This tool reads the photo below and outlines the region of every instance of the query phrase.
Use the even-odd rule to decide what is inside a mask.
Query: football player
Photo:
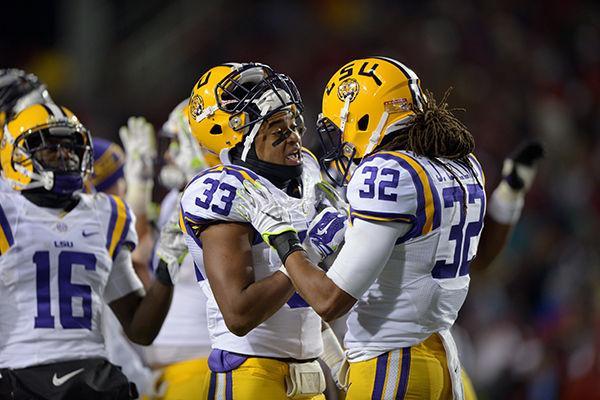
[[[246,191],[251,200],[245,203],[254,226],[277,251],[297,290],[325,320],[334,319],[350,311],[345,343],[349,366],[349,377],[342,367],[337,379],[348,388],[347,398],[464,398],[461,369],[454,340],[449,332],[465,299],[469,284],[469,265],[475,256],[483,225],[486,205],[483,170],[473,154],[474,140],[465,126],[452,115],[444,97],[440,103],[422,91],[418,76],[404,64],[390,58],[375,57],[351,61],[337,71],[327,84],[323,97],[323,112],[318,123],[319,133],[330,145],[323,158],[324,165],[335,162],[340,175],[339,184],[346,184],[352,223],[345,232],[345,244],[327,273],[312,264],[304,252],[293,226],[285,224],[289,211],[272,201],[268,186],[246,184]]]
[[[157,280],[145,293],[132,267],[131,252],[136,245],[135,218],[124,201],[117,197],[103,194],[82,194],[83,182],[92,170],[92,147],[90,134],[69,110],[51,103],[33,105],[20,112],[5,127],[0,153],[3,177],[12,184],[14,191],[0,193],[0,322],[0,397],[70,399],[127,399],[135,396],[126,377],[107,360],[101,328],[103,305],[108,304],[118,318],[127,336],[134,342],[149,345],[158,333],[169,306],[173,283],[168,279]]]
[[[152,372],[146,365],[140,354],[140,350],[136,348],[126,337],[119,322],[107,304],[103,316],[103,333],[108,360],[112,363],[121,367],[125,375],[134,382],[141,393],[147,392],[151,386],[152,378]],[[93,148],[94,168],[90,178],[85,182],[89,187],[89,191],[95,191],[123,198],[126,196],[128,187],[124,172],[126,157],[124,150],[117,144],[103,138],[95,137],[93,141]],[[149,266],[143,262],[147,257],[145,255],[136,261],[136,253],[139,253],[139,245],[132,254],[132,261],[136,274],[142,282],[145,289],[151,285],[152,278]]]
[[[16,69],[0,69],[0,141],[2,140],[3,128],[6,121],[28,106],[34,104],[52,102],[45,85],[33,74],[29,74],[22,70]],[[10,185],[0,177],[0,191],[10,190]]]
[[[164,254],[165,247],[169,249],[169,255],[175,258],[174,262],[181,263],[174,289],[172,304],[160,332],[152,345],[144,349],[145,361],[152,367],[155,376],[150,399],[175,400],[197,399],[204,387],[209,372],[208,359],[211,344],[207,327],[206,305],[207,299],[197,280],[193,260],[188,251],[179,228],[179,199],[185,183],[206,167],[216,165],[219,161],[211,163],[203,156],[191,133],[187,117],[188,98],[175,107],[162,129],[162,134],[172,140],[165,155],[166,164],[160,171],[161,183],[172,190],[162,201],[157,225],[161,230],[155,265]]]
[[[323,398],[324,376],[316,359],[322,352],[321,319],[293,289],[288,278],[278,270],[281,263],[250,225],[248,216],[240,205],[244,182],[263,182],[290,210],[295,228],[305,236],[311,220],[317,213],[321,195],[315,188],[321,180],[318,162],[301,144],[303,128],[301,99],[291,79],[262,64],[230,64],[218,65],[207,71],[195,85],[189,102],[189,119],[192,132],[205,152],[220,159],[222,164],[202,172],[187,185],[181,201],[181,220],[190,252],[194,258],[198,279],[207,279],[210,285],[203,285],[208,298],[207,311],[213,350],[209,358],[210,380],[203,395],[208,398],[256,399]]]

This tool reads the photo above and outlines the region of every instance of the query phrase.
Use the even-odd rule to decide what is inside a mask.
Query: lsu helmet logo
[[[190,102],[190,113],[194,120],[196,120],[199,115],[201,114],[204,109],[204,102],[201,96],[194,94],[191,99]]]
[[[350,95],[350,103],[354,100],[359,92],[360,86],[357,80],[353,78],[350,78],[343,81],[338,88],[337,94],[339,99],[343,102]]]

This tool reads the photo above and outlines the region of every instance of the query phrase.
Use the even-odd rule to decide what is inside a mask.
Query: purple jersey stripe
[[[197,180],[206,175],[210,173],[217,173],[221,171],[222,170],[222,166],[217,166],[211,168],[205,169],[199,173],[195,176],[189,181],[184,189],[184,191],[190,186]]]
[[[121,246],[126,243],[125,241],[127,234],[129,231],[131,220],[131,215],[130,210],[128,206],[125,202],[122,203],[125,205],[126,215],[126,219],[124,225],[124,227],[113,255],[113,259],[115,258],[118,253]],[[135,244],[132,242],[127,242],[128,245],[129,243],[130,249],[132,252],[135,248]]]
[[[233,170],[237,172],[244,172],[248,174],[252,179],[256,180],[260,179],[258,175],[252,171],[246,168],[240,166],[234,165],[229,165],[225,166],[225,168],[226,172],[227,171]]]
[[[385,219],[392,221],[408,222],[413,223],[415,222],[415,216],[408,214],[391,213],[379,212],[371,211],[359,210],[351,208],[351,216],[354,217],[361,218],[362,215],[367,217],[372,216],[374,220]],[[367,219],[366,217],[362,219]]]
[[[106,248],[108,249],[110,248],[112,236],[114,231],[117,218],[118,214],[117,205],[113,197],[112,196],[108,196],[108,198],[110,202],[111,210],[111,214],[109,222],[109,225],[107,233],[107,237]]]
[[[194,269],[197,281],[200,282],[204,280],[205,280],[205,278],[202,274],[199,267],[198,266],[195,261],[193,262],[194,268]]]
[[[411,356],[411,347],[402,348],[401,377],[400,375],[399,385],[396,397],[396,400],[404,399],[407,389],[409,376],[410,372]]]
[[[410,175],[417,192],[417,207],[415,221],[410,231],[403,237],[401,243],[409,239],[416,237],[421,233],[426,221],[425,208],[425,198],[422,184],[417,173],[407,161],[398,156],[388,153],[377,153],[368,157],[367,157],[362,161],[361,165],[376,158],[380,158],[386,160],[392,160],[397,162],[403,168],[408,171]]]
[[[424,190],[423,185],[419,177],[417,172],[413,168],[406,160],[396,157],[390,155],[390,159],[395,159],[402,167],[408,171],[411,176],[414,185],[417,191],[417,199],[416,222],[411,230],[410,237],[416,237],[420,235],[426,222],[426,208]]]
[[[213,400],[215,399],[216,379],[216,373],[211,371],[209,388],[207,400]]]
[[[198,246],[201,250],[202,248],[202,243],[200,239],[196,235],[190,224],[190,221],[187,219],[189,214],[188,213],[184,213],[184,218],[183,218],[186,234],[190,236]]]
[[[373,390],[371,400],[381,400],[382,398],[386,375],[387,364],[389,353],[385,353],[377,357],[376,371]]]
[[[208,224],[216,220],[207,219],[199,216],[197,216],[188,212],[184,212],[184,220],[190,221],[197,224]]]
[[[432,192],[432,196],[434,207],[432,230],[438,228],[441,224],[441,203],[439,194],[431,176],[421,163],[420,163],[413,157],[408,156],[416,163],[420,165],[423,169],[426,175]]]
[[[230,371],[226,373],[226,390],[225,388],[226,394],[226,400],[233,400],[233,390],[232,375],[232,371]]]
[[[5,214],[4,211],[0,205],[0,226],[4,234],[9,245],[11,247],[14,243],[14,238],[9,224]]]

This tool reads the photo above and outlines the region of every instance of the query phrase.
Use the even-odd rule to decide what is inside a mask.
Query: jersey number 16
[[[92,320],[92,304],[91,289],[89,285],[71,283],[72,268],[75,264],[83,266],[85,270],[96,270],[96,256],[93,254],[68,251],[61,251],[58,258],[58,281],[59,313],[61,326],[65,329],[79,329],[83,328],[91,330]],[[55,328],[55,319],[51,312],[50,270],[51,269],[49,251],[39,251],[34,253],[33,261],[36,266],[37,313],[34,324],[34,328]],[[83,316],[73,316],[72,298],[81,298]]]

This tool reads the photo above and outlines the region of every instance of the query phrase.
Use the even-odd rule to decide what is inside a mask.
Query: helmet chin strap
[[[246,137],[244,141],[243,151],[241,156],[241,160],[245,162],[251,147],[256,137],[261,126],[264,121],[261,119],[260,121],[254,124],[250,133]],[[260,116],[263,117],[266,115],[270,108],[268,104],[265,104],[261,109]]]
[[[22,184],[17,181],[13,181],[14,184],[18,189],[23,190],[39,188],[43,188],[49,191],[53,188],[54,184],[54,173],[50,171],[45,171],[41,173],[37,173],[29,170],[21,165],[17,164],[14,167],[16,171],[30,178],[31,182],[27,184]]]
[[[380,141],[381,134],[386,123],[389,115],[387,111],[384,111],[375,130],[371,134],[364,156],[370,153]]]
[[[31,182],[27,184],[21,184],[16,181],[13,181],[13,186],[18,189],[23,190],[42,188],[47,191],[59,195],[64,196],[69,195],[83,188],[83,179],[80,175],[78,176],[60,174],[57,176],[54,171],[43,171],[40,173],[33,172],[20,165],[15,165],[15,170],[27,176],[31,179]]]

